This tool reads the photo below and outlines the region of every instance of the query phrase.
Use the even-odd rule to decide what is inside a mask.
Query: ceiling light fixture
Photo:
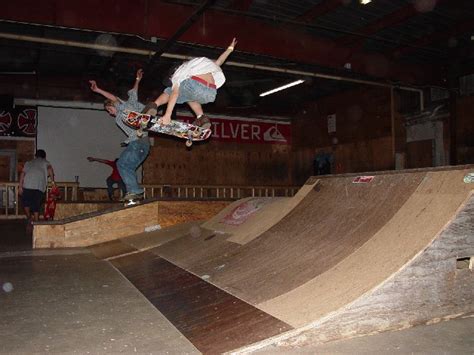
[[[372,0],[360,0],[360,3],[363,5],[369,4],[371,1]]]
[[[300,84],[304,82],[304,80],[298,80],[296,81],[295,81],[277,88],[261,93],[259,96],[262,97],[272,94],[276,92],[281,91],[286,89]]]

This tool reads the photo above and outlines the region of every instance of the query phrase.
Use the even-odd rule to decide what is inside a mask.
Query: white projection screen
[[[51,163],[55,171],[56,181],[61,182],[75,182],[75,176],[79,177],[80,187],[86,187],[93,188],[106,187],[105,181],[112,171],[108,165],[95,162],[89,162],[86,158],[90,156],[106,159],[113,160],[119,156],[123,149],[119,144],[126,139],[125,134],[117,127],[112,117],[102,110],[78,109],[38,106],[37,148],[46,150],[47,158]],[[138,176],[141,177],[141,171],[138,171]]]

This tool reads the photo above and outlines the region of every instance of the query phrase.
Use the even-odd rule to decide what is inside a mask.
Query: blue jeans
[[[148,138],[143,138],[130,142],[117,161],[117,165],[119,172],[126,187],[127,193],[138,194],[143,193],[143,189],[139,186],[137,177],[136,170],[143,162],[146,158],[149,152],[150,146]]]
[[[213,88],[210,88],[195,80],[190,78],[185,80],[180,83],[179,94],[177,100],[177,104],[181,104],[193,101],[203,104],[214,102],[217,94],[217,90]],[[172,89],[170,86],[163,91],[169,95],[171,95]]]
[[[126,187],[122,180],[114,180],[109,176],[106,180],[107,187],[109,200],[113,200],[114,187],[114,184],[117,184],[118,188],[121,190],[123,195],[127,194],[126,193]]]

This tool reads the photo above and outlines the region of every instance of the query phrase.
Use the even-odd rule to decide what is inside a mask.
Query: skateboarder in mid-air
[[[120,156],[117,162],[117,166],[121,177],[126,187],[127,192],[123,199],[126,201],[138,200],[143,198],[143,188],[139,187],[136,170],[146,158],[149,152],[150,144],[147,132],[141,132],[141,135],[137,135],[137,131],[127,126],[122,120],[122,113],[126,110],[136,111],[141,112],[145,106],[138,101],[138,90],[139,84],[143,76],[143,70],[139,69],[136,74],[136,80],[132,89],[128,91],[128,100],[124,101],[112,94],[98,87],[96,81],[92,80],[89,81],[90,85],[92,91],[102,95],[106,98],[104,105],[105,109],[110,115],[115,117],[115,121],[118,126],[128,137],[124,142],[127,146]]]
[[[225,81],[225,77],[221,68],[222,65],[234,49],[238,41],[234,38],[228,48],[214,61],[204,57],[195,58],[184,63],[176,69],[171,78],[172,86],[166,88],[162,94],[152,103],[148,104],[143,112],[148,114],[155,115],[159,106],[167,103],[167,109],[159,122],[166,125],[171,122],[171,115],[174,108],[175,104],[187,103],[193,111],[197,117],[193,124],[206,129],[210,128],[211,124],[208,117],[203,112],[202,105],[210,102],[214,102],[217,94],[217,89],[223,85]]]

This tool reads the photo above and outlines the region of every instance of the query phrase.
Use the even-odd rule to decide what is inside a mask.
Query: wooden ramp
[[[127,237],[145,232],[149,230],[159,229],[187,222],[207,220],[228,205],[230,201],[181,201],[147,200],[138,205],[126,207],[121,205],[54,221],[48,221],[35,223],[33,233],[33,248],[50,248],[83,247]]]
[[[474,279],[472,267],[474,254],[474,184],[463,183],[463,177],[474,170],[473,165],[455,168],[375,173],[371,179],[360,179],[356,175],[332,176],[310,181],[311,186],[297,203],[275,220],[275,224],[250,237],[234,241],[236,229],[219,232],[214,228],[188,226],[172,232],[166,241],[155,244],[129,237],[104,250],[94,247],[96,255],[110,258],[116,267],[165,314],[171,314],[168,318],[200,350],[207,353],[251,351],[273,346],[290,347],[406,327],[474,312]],[[205,226],[212,227],[238,205],[233,205]],[[228,314],[227,307],[237,303],[238,307]],[[200,302],[203,298],[210,301],[204,305]],[[210,328],[214,336],[207,336]]]

